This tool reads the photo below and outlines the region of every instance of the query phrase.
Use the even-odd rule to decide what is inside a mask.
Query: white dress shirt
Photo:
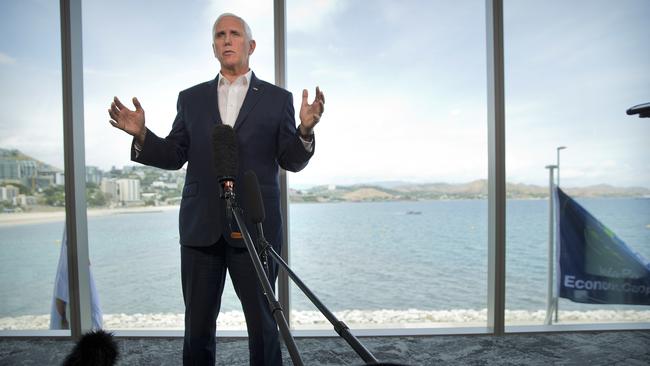
[[[252,74],[252,70],[250,70],[245,74],[240,76],[231,83],[231,82],[219,72],[218,79],[218,103],[220,115],[222,122],[233,127],[235,123],[249,87]]]

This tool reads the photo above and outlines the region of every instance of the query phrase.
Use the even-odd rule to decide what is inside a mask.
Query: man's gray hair
[[[248,41],[253,40],[252,33],[252,32],[249,26],[246,21],[242,18],[232,13],[222,13],[216,20],[213,25],[212,32],[212,37],[214,40],[215,36],[216,26],[222,18],[228,17],[232,17],[235,18],[240,21],[244,29],[244,31]]]

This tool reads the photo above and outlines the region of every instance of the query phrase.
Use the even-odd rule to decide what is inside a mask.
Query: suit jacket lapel
[[[263,93],[263,87],[261,82],[256,77],[254,73],[252,73],[251,78],[250,85],[235,123],[234,129],[237,130],[246,122],[246,118],[249,113],[255,106],[260,99]]]
[[[220,124],[222,123],[220,115],[218,97],[218,76],[209,82],[209,92],[207,96],[208,100],[207,99],[207,103],[210,113],[210,117],[211,121],[215,124]]]

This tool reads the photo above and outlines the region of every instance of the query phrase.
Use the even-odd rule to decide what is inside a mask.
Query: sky
[[[483,0],[445,1],[341,1],[287,0],[287,89],[293,93],[297,113],[302,88],[308,88],[311,98],[317,85],[326,93],[326,111],[316,130],[316,153],[306,170],[289,174],[290,186],[396,181],[458,183],[487,178],[487,111],[485,6]],[[505,0],[504,4],[506,127],[506,175],[509,182],[545,185],[549,181],[545,166],[556,162],[556,146],[567,146],[561,153],[561,177],[563,186],[580,186],[603,184],[650,187],[650,120],[625,115],[628,107],[650,101],[650,26],[650,0],[585,0],[559,1]],[[216,76],[219,67],[211,48],[211,26],[221,12],[233,12],[247,19],[257,43],[250,66],[259,78],[274,82],[272,0],[236,1],[83,1],[83,7],[85,163],[105,169],[130,165],[130,137],[109,125],[107,110],[114,95],[127,102],[136,95],[145,109],[147,126],[159,136],[167,135],[174,117],[178,92]],[[14,148],[50,164],[63,168],[59,17],[58,2],[42,0],[0,1],[0,148]]]

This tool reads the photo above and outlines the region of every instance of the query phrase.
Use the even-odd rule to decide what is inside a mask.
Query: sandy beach
[[[65,210],[58,210],[56,211],[22,212],[8,213],[4,213],[0,214],[0,227],[43,223],[56,222],[63,222],[65,218]],[[176,210],[180,207],[176,205],[170,205],[168,206],[151,206],[124,208],[106,208],[88,209],[87,212],[88,217],[93,217],[122,214],[143,213],[159,212],[164,211]]]

